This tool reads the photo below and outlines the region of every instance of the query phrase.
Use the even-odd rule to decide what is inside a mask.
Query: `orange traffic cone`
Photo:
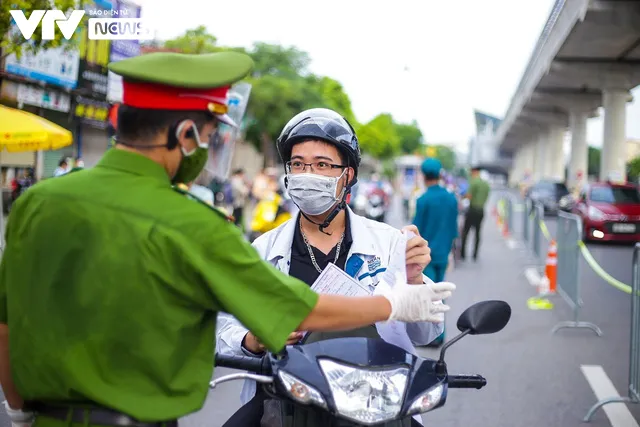
[[[557,281],[557,245],[555,240],[552,240],[549,247],[546,263],[545,274],[547,280],[549,284],[548,293],[556,293]]]

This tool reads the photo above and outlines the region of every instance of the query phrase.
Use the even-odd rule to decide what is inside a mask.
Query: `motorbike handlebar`
[[[480,389],[485,386],[487,382],[485,378],[480,375],[449,375],[448,380],[448,388],[471,388]]]
[[[264,373],[265,370],[264,357],[254,357],[234,355],[229,355],[215,354],[215,365],[219,367],[225,367],[233,369],[242,370],[260,374]]]

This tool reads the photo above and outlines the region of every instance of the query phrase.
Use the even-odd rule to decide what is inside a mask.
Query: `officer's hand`
[[[35,414],[32,412],[26,412],[19,409],[15,409],[11,408],[6,400],[3,403],[5,407],[6,412],[10,419],[13,427],[30,427],[35,420]]]
[[[405,234],[408,230],[412,232],[416,235],[407,241],[406,254],[406,270],[407,280],[409,284],[423,284],[423,280],[422,275],[424,270],[431,260],[431,251],[426,240],[419,235],[419,231],[415,225],[404,226],[402,230]]]
[[[389,301],[391,305],[391,314],[388,320],[395,320],[405,322],[425,322],[440,323],[444,321],[444,312],[448,311],[450,307],[442,303],[443,299],[449,298],[456,287],[454,284],[445,282],[422,285],[415,285],[411,286],[407,285],[399,284],[388,290],[384,295]]]

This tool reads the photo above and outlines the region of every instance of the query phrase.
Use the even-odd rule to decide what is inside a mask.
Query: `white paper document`
[[[406,268],[406,251],[407,241],[416,236],[412,231],[405,231],[402,237],[396,246],[394,252],[391,254],[389,264],[382,278],[385,282],[391,286],[397,283],[407,283]]]
[[[311,288],[315,293],[324,294],[348,296],[367,296],[371,295],[370,291],[334,264],[330,262],[314,283]]]

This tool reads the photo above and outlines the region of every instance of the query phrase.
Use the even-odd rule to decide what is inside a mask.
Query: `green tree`
[[[400,149],[400,139],[397,133],[396,126],[391,115],[385,113],[377,116],[369,122],[361,126],[357,129],[358,137],[363,152],[377,159],[387,159],[392,157],[399,153]]]
[[[182,35],[170,40],[164,41],[164,47],[170,49],[179,49],[182,53],[194,54],[211,53],[218,52],[225,49],[217,46],[217,38],[213,35],[209,33],[204,25],[202,25],[192,29],[188,30]]]
[[[440,161],[444,170],[448,171],[452,171],[456,164],[456,156],[454,151],[450,147],[443,145],[437,145],[436,147],[437,157]]]
[[[601,155],[601,151],[599,148],[588,146],[588,175],[592,175],[599,176],[600,169]]]
[[[442,168],[448,171],[453,171],[455,167],[456,163],[456,156],[454,151],[449,147],[445,145],[432,145],[430,146],[425,146],[422,151],[422,155],[426,157],[434,157],[438,159],[442,163]]]
[[[358,124],[352,109],[351,100],[344,90],[343,86],[338,81],[326,76],[320,77],[311,75],[309,79],[310,84],[314,87],[314,91],[318,92],[321,98],[321,105],[317,106],[331,109],[339,113],[349,121],[351,125],[355,128]]]
[[[0,61],[12,54],[16,54],[19,58],[25,50],[32,53],[36,53],[41,50],[63,46],[73,48],[77,42],[73,36],[69,41],[65,39],[60,31],[54,31],[55,38],[52,40],[42,40],[42,21],[38,26],[30,40],[25,39],[20,31],[11,25],[12,19],[10,13],[11,10],[22,10],[28,19],[34,10],[44,10],[55,9],[63,11],[68,15],[73,9],[80,9],[89,2],[86,0],[9,0],[5,1],[0,1],[0,50],[2,51],[0,55]],[[84,19],[87,19],[86,14]]]
[[[400,147],[402,152],[406,154],[413,154],[423,145],[423,135],[415,120],[409,124],[401,124],[403,123],[396,124],[396,130],[400,140]]]
[[[355,127],[355,117],[352,110],[350,99],[339,82],[328,77],[316,76],[308,72],[309,58],[307,53],[294,48],[288,48],[265,43],[256,43],[248,53],[254,58],[255,66],[252,76],[249,80],[253,87],[248,107],[247,113],[251,120],[246,133],[247,140],[252,141],[257,148],[267,155],[274,154],[271,148],[285,124],[294,116],[305,109],[321,107],[330,108],[345,116]]]
[[[638,156],[634,158],[628,163],[628,170],[629,180],[637,180],[640,176],[640,156]]]
[[[310,63],[310,57],[307,53],[294,47],[285,47],[275,44],[259,42],[253,45],[249,52],[255,63],[253,76],[257,78],[269,75],[287,78],[297,78],[308,74],[308,67]]]

